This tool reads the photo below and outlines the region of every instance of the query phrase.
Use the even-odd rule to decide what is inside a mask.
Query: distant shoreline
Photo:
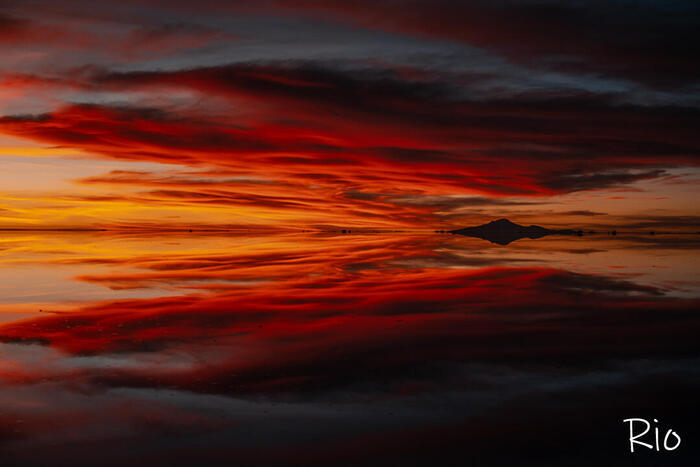
[[[281,228],[155,228],[0,228],[0,232],[131,232],[135,233],[142,232],[182,232],[186,233],[207,232],[248,232],[252,233],[259,232],[302,233],[335,233],[347,235],[358,234],[387,233],[403,233],[454,234],[451,230],[421,228],[411,229],[387,229],[375,228],[327,229],[309,228],[303,229]],[[659,235],[700,235],[700,231],[680,231],[622,230],[616,230],[616,234],[612,234],[609,229],[592,231],[583,229],[582,236],[588,236],[595,235],[616,236],[633,234],[650,236]]]

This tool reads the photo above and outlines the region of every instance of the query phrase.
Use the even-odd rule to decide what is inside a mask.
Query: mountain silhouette
[[[554,234],[565,235],[575,235],[580,232],[571,229],[558,230],[550,229],[534,225],[524,226],[514,223],[507,219],[499,219],[479,226],[462,228],[457,230],[450,231],[450,233],[484,239],[496,244],[505,245],[522,238],[528,238],[535,239]]]

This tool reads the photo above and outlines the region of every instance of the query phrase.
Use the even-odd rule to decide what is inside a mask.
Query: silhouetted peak
[[[534,239],[553,234],[563,234],[570,235],[576,233],[572,230],[554,230],[534,225],[524,226],[514,223],[508,219],[502,218],[479,226],[469,227],[451,231],[451,233],[467,236],[481,238],[498,244],[505,245],[521,238],[529,238]]]
[[[519,225],[514,222],[511,222],[511,220],[504,217],[504,218],[489,222],[489,224],[493,224],[510,225]]]
[[[514,226],[519,227],[519,225],[514,223],[508,219],[504,218],[500,218],[502,219],[495,220],[488,223],[488,225],[510,226]]]

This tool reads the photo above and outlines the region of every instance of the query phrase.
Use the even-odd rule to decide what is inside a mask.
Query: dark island
[[[506,219],[501,219],[478,226],[462,228],[457,230],[450,231],[449,233],[479,238],[501,245],[506,245],[518,239],[527,238],[535,239],[550,235],[581,235],[583,232],[569,229],[560,230],[550,229],[535,225],[525,226],[519,225]]]

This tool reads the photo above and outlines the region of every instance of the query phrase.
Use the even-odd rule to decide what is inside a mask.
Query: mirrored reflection
[[[656,409],[675,422],[677,431],[690,427],[699,378],[698,345],[700,288],[698,236],[556,237],[519,240],[503,247],[480,239],[444,234],[238,234],[173,232],[160,234],[15,232],[2,234],[0,245],[0,449],[17,462],[40,464],[54,454],[80,450],[79,463],[103,462],[106,451],[115,465],[130,457],[117,446],[126,439],[146,463],[174,459],[225,460],[272,465],[290,457],[298,462],[323,462],[339,458],[381,464],[383,459],[420,459],[437,449],[467,450],[475,462],[499,462],[529,454],[552,461],[575,448],[584,432],[607,452],[627,453],[616,436],[623,417],[652,416]],[[585,451],[581,459],[594,459],[596,451]],[[503,443],[515,448],[511,451],[498,451]]]

